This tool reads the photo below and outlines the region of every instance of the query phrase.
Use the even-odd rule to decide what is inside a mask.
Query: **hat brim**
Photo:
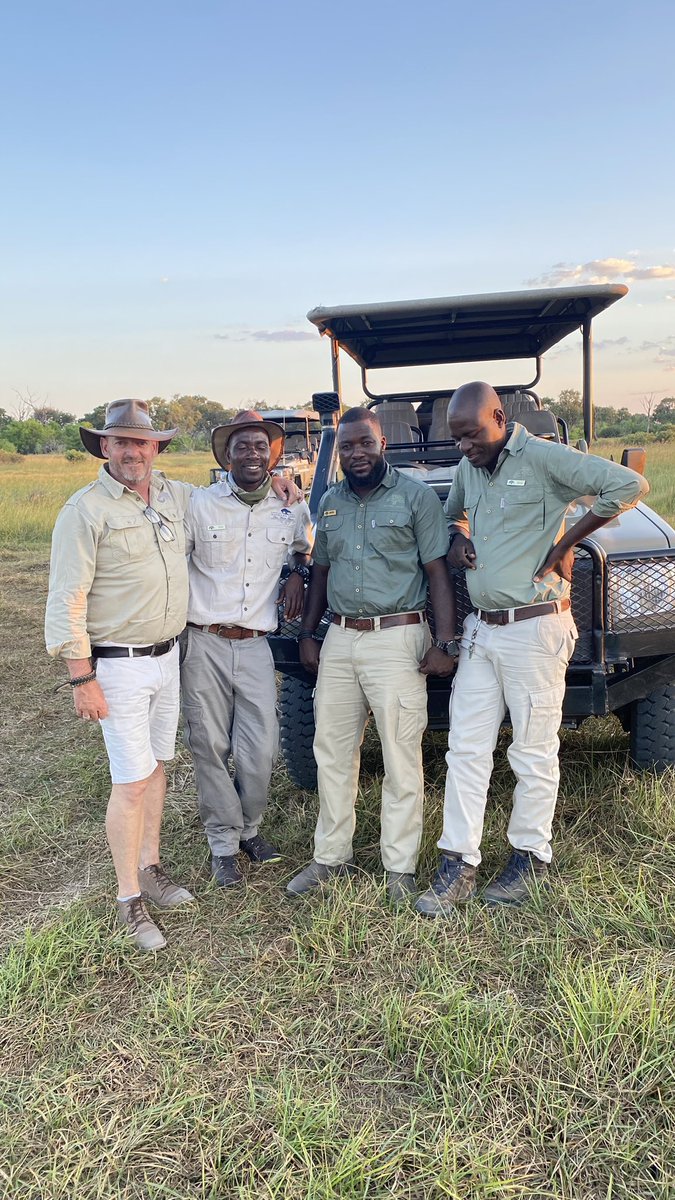
[[[157,441],[159,444],[158,453],[163,452],[178,432],[178,428],[166,431],[159,431],[119,426],[105,430],[95,430],[80,425],[80,434],[81,440],[86,450],[95,457],[105,459],[100,443],[103,437],[117,437],[134,438],[138,440]]]
[[[270,457],[268,468],[269,472],[276,466],[283,453],[285,433],[282,427],[275,422],[262,421],[234,422],[215,427],[212,431],[211,442],[213,455],[219,465],[225,469],[229,468],[228,443],[234,433],[250,429],[267,432],[270,442]]]

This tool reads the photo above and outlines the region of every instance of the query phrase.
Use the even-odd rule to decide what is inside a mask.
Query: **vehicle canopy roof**
[[[628,287],[616,284],[486,294],[312,309],[306,316],[322,333],[329,335],[364,369],[516,359],[537,358],[558,342],[626,294]]]
[[[284,409],[276,410],[261,410],[260,415],[267,420],[272,420],[280,423],[285,420],[290,419],[306,419],[319,422],[321,419],[319,413],[305,409],[296,410]]]

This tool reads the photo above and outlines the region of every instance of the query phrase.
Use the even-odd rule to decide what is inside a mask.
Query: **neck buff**
[[[271,486],[271,476],[268,474],[258,488],[252,491],[249,491],[242,488],[235,482],[232,472],[228,472],[227,481],[233,493],[238,500],[243,503],[252,506],[265,498],[269,493]]]

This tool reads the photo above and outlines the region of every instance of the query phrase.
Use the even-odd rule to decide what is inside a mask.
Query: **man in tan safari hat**
[[[166,785],[163,762],[173,757],[179,708],[178,636],[185,626],[188,585],[183,521],[193,485],[167,479],[163,472],[152,470],[155,457],[166,449],[177,430],[156,430],[145,401],[125,398],[108,405],[103,429],[80,428],[83,445],[94,456],[105,460],[96,479],[73,495],[58,515],[53,536],[50,580],[45,627],[48,652],[67,663],[76,714],[84,721],[100,721],[109,758],[112,786],[106,817],[106,830],[118,881],[118,919],[140,949],[157,950],[166,945],[164,936],[147,911],[146,900],[165,910],[192,901],[191,893],[173,882],[160,863],[159,840]]]
[[[311,544],[311,517],[304,500],[291,507],[271,490],[271,472],[283,452],[284,430],[250,410],[212,431],[212,449],[217,462],[228,471],[225,479],[207,489],[194,489],[186,516],[186,550],[189,556],[188,619],[181,668],[181,685],[186,737],[194,759],[200,812],[210,846],[212,875],[219,887],[238,885],[243,877],[237,856],[241,850],[255,865],[279,861],[281,854],[259,834],[278,745],[274,665],[266,635],[277,627],[277,603],[283,603],[287,620],[301,615]],[[279,591],[280,573],[287,563],[292,571]],[[232,756],[233,774],[227,768]]]

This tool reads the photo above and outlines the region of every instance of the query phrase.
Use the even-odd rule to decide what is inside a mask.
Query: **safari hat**
[[[275,422],[266,420],[257,412],[250,410],[245,410],[238,413],[232,422],[215,427],[212,431],[211,444],[214,457],[221,467],[225,468],[229,467],[228,444],[231,437],[234,433],[249,428],[258,430],[262,429],[269,438],[271,450],[269,465],[270,472],[278,462],[283,452],[285,433],[282,427]]]
[[[87,451],[95,457],[106,458],[101,449],[100,438],[114,436],[159,441],[159,452],[163,451],[178,432],[177,428],[161,431],[154,428],[149,413],[148,402],[136,399],[121,399],[112,402],[106,407],[104,428],[99,430],[80,426],[81,439]]]

